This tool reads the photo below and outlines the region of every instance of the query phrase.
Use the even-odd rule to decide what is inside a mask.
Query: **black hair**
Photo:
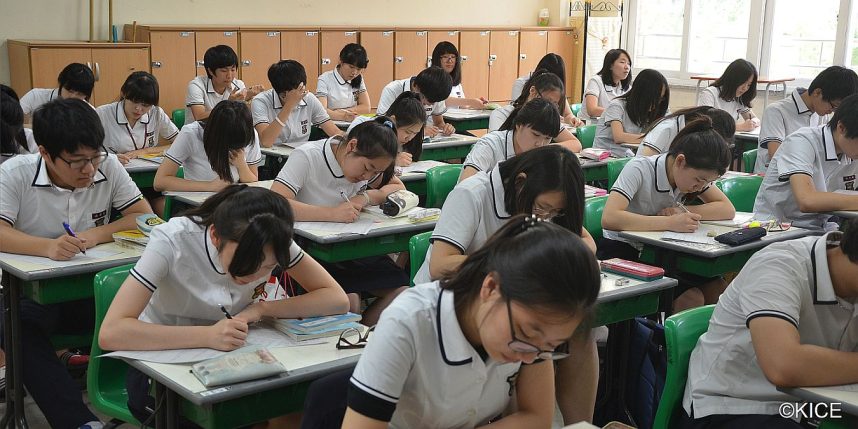
[[[418,94],[410,91],[405,91],[397,97],[384,114],[389,117],[394,117],[397,128],[414,124],[422,124],[421,130],[407,143],[402,146],[402,150],[411,154],[413,161],[419,161],[422,154],[422,149],[426,119],[427,114]]]
[[[691,168],[702,170],[712,170],[717,171],[719,176],[724,174],[732,161],[732,153],[726,141],[713,127],[713,120],[704,115],[688,123],[677,135],[672,142],[669,149],[669,156],[675,157],[680,154],[684,154],[687,165]]]
[[[843,233],[839,243],[839,246],[841,250],[848,258],[851,263],[858,263],[858,220],[854,219],[847,219],[841,225],[840,229]]]
[[[686,124],[702,116],[706,116],[711,119],[713,128],[728,144],[728,146],[733,146],[736,124],[735,119],[728,113],[724,110],[709,106],[698,106],[682,109],[674,112],[651,124],[642,134],[647,134],[663,121],[678,117],[684,117]]]
[[[86,101],[72,98],[70,99],[56,99],[43,105],[34,112],[32,125],[33,135],[35,139],[48,153],[53,160],[64,151],[70,154],[76,152],[80,147],[104,151],[102,144],[105,137],[103,126],[95,110]]]
[[[560,104],[556,106],[559,112],[563,107],[563,102],[565,95],[565,87],[560,77],[550,71],[543,69],[537,69],[526,82],[523,87],[521,93],[518,98],[511,103],[516,110],[526,103],[529,97],[530,89],[534,87],[539,94],[551,91],[558,91],[562,94]],[[514,117],[515,111],[509,117]]]
[[[621,86],[624,91],[628,91],[633,79],[631,68],[632,64],[632,58],[626,50],[617,48],[608,51],[604,58],[601,70],[597,73],[601,78],[604,85],[609,86],[614,86],[615,84],[613,79],[612,68],[614,63],[619,59],[621,55],[625,55],[629,61],[630,71],[627,77],[621,81]]]
[[[282,60],[271,65],[267,72],[269,81],[276,94],[280,94],[284,92],[293,90],[297,88],[302,84],[306,85],[307,77],[305,69],[302,64],[294,60]]]
[[[341,63],[349,64],[360,69],[366,69],[369,61],[365,48],[356,43],[349,43],[343,47],[339,55],[339,59]],[[359,74],[358,76],[351,80],[350,85],[354,88],[360,88],[362,80],[362,75]]]
[[[432,66],[423,70],[412,80],[412,84],[418,87],[418,92],[424,96],[428,102],[435,103],[446,100],[449,96],[452,90],[452,77],[439,66]]]
[[[729,64],[721,76],[710,85],[718,88],[720,92],[720,98],[726,101],[731,101],[736,100],[736,90],[750,78],[753,78],[749,90],[742,95],[738,100],[746,107],[752,107],[752,100],[757,96],[757,89],[758,73],[754,64],[749,61],[740,58],[735,60]]]
[[[203,61],[207,76],[211,79],[218,68],[238,67],[238,57],[235,51],[230,47],[226,45],[218,45],[207,49],[204,55]]]
[[[556,218],[552,221],[580,236],[583,224],[584,190],[584,176],[577,156],[567,149],[559,145],[548,145],[531,150],[499,163],[497,167],[501,175],[505,196],[504,204],[508,213],[516,214],[523,213],[529,214],[537,197],[545,192],[558,191],[564,195],[565,203],[564,215]],[[522,182],[519,177],[522,173],[527,176]]]
[[[845,131],[845,136],[850,139],[858,138],[858,94],[853,94],[843,99],[840,105],[833,115],[828,124],[832,133],[836,130],[838,124],[843,124]]]
[[[389,166],[382,174],[381,186],[387,184],[394,175],[395,160],[400,150],[394,121],[386,116],[377,116],[371,120],[358,124],[342,138],[341,143],[348,143],[352,138],[357,140],[355,155],[371,159],[386,157],[391,159]],[[346,145],[340,144],[337,149],[338,151]]]
[[[212,169],[220,179],[232,183],[233,179],[230,167],[230,157],[233,152],[243,149],[249,145],[255,137],[250,110],[245,102],[230,100],[226,100],[218,103],[213,109],[205,120],[200,121],[204,127],[203,136],[204,149]]]
[[[458,50],[454,44],[448,41],[440,41],[435,47],[432,53],[431,64],[434,66],[441,66],[441,56],[443,55],[452,54],[456,56],[456,63],[452,71],[449,73],[451,77],[453,86],[461,84],[461,56]]]
[[[17,100],[4,91],[0,95],[0,153],[7,155],[14,155],[20,153],[22,148],[27,152],[28,148],[25,135],[23,130],[24,116],[23,111]]]
[[[21,100],[17,93],[14,89],[4,84],[0,84],[0,93],[6,94],[12,98],[16,101],[17,101]]]
[[[91,69],[86,65],[79,63],[70,63],[62,70],[58,76],[58,82],[59,88],[77,92],[84,94],[86,100],[90,100],[95,83],[95,78]]]
[[[527,126],[540,133],[548,136],[555,137],[559,134],[561,125],[559,111],[556,105],[542,98],[536,98],[524,104],[522,107],[515,109],[500,127],[499,130],[514,130],[515,126],[520,125]]]
[[[286,269],[291,258],[290,247],[293,237],[293,212],[286,198],[267,189],[240,184],[227,187],[209,198],[200,206],[182,214],[197,224],[205,227],[214,226],[215,233],[220,240],[219,251],[223,248],[225,241],[233,241],[237,243],[233,258],[226,271],[234,277],[246,276],[257,272],[265,258],[264,248],[271,245],[276,261],[281,268]]]
[[[135,71],[128,76],[121,88],[120,99],[126,99],[133,102],[146,104],[156,106],[159,102],[159,86],[156,78],[150,73],[143,71]]]
[[[545,70],[550,72],[559,77],[564,86],[566,86],[565,76],[566,72],[565,62],[561,56],[555,53],[548,53],[540,59],[535,69],[536,70]]]
[[[668,109],[670,96],[670,89],[666,79],[661,73],[653,69],[644,69],[638,75],[629,91],[616,98],[625,100],[626,104],[625,109],[631,121],[638,126],[644,129],[665,115]]]
[[[812,81],[807,90],[809,95],[817,88],[821,90],[821,96],[823,100],[828,102],[841,100],[851,95],[858,93],[858,74],[853,70],[840,66],[830,66],[818,74]]]
[[[468,256],[456,270],[445,275],[441,281],[442,288],[454,292],[454,305],[458,313],[465,310],[478,299],[485,276],[493,275],[498,283],[503,297],[523,305],[566,315],[570,317],[583,314],[585,321],[591,318],[601,283],[600,270],[595,256],[579,236],[554,224],[523,215],[514,217],[492,235],[482,247]]]

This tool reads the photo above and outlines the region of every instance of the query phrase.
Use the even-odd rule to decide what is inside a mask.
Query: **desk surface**
[[[390,218],[386,216],[364,211],[360,213],[360,219],[371,219],[375,224],[371,230],[365,235],[357,234],[341,234],[299,229],[295,229],[296,235],[307,239],[316,243],[325,244],[339,243],[367,238],[377,237],[403,233],[411,233],[415,234],[434,229],[436,221],[430,221],[415,223],[410,222],[407,216],[396,218]]]
[[[469,109],[450,108],[443,114],[444,120],[460,120],[483,119],[488,119],[491,114],[491,110],[477,110]]]
[[[842,410],[847,413],[854,416],[858,416],[858,383],[851,385],[840,386],[818,387],[788,388],[779,388],[778,390],[810,402],[819,403],[839,403]]]
[[[215,194],[215,192],[208,192],[202,191],[198,192],[190,191],[166,191],[163,195],[172,197],[177,201],[194,206],[195,207],[199,206],[208,198]],[[261,187],[269,189],[273,183],[273,180],[266,180],[268,181],[263,181],[248,183],[249,186]]]
[[[279,157],[287,157],[291,154],[294,149],[293,147],[284,145],[279,145],[275,144],[275,145],[269,148],[261,147],[261,153],[268,156]]]
[[[139,158],[133,158],[128,164],[124,165],[125,170],[129,173],[136,173],[153,172],[157,170],[161,164],[154,162]]]
[[[79,255],[69,261],[53,261],[47,258],[12,255],[0,253],[0,269],[9,273],[22,280],[27,281],[39,280],[95,272],[114,267],[135,262],[139,259],[142,253],[142,248],[127,247],[112,242],[99,245],[87,250],[103,251],[115,253],[113,255],[100,258],[87,257],[83,255]]]
[[[752,131],[742,132],[736,132],[734,136],[736,139],[747,140],[751,140],[755,142],[758,141],[760,132],[760,126]]]
[[[759,84],[778,83],[782,83],[792,81],[796,79],[793,77],[778,77],[774,78],[768,77],[760,77],[756,80]],[[698,75],[696,76],[692,76],[689,78],[693,80],[704,81],[713,81],[718,79],[721,77],[717,76]]]
[[[603,273],[602,276],[600,291],[597,300],[597,304],[603,304],[620,300],[653,292],[672,288],[677,285],[677,280],[667,277],[648,282],[630,278],[628,284],[620,286],[616,285],[616,280],[625,277],[611,273]]]
[[[476,143],[479,139],[478,137],[459,134],[453,134],[449,136],[439,136],[431,138],[428,142],[424,141],[423,146],[424,150],[438,149],[442,148],[469,145]]]

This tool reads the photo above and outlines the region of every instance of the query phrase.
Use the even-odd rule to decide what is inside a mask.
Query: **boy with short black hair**
[[[58,76],[58,88],[34,88],[29,91],[21,98],[20,103],[28,122],[32,114],[36,109],[45,104],[56,99],[60,99],[75,98],[89,102],[95,83],[95,78],[93,72],[87,65],[79,63],[70,63],[62,70]]]
[[[395,80],[386,85],[381,94],[376,110],[378,112],[387,112],[391,105],[402,92],[411,91],[419,94],[428,114],[431,114],[434,126],[427,126],[424,131],[425,136],[432,137],[440,133],[447,135],[454,134],[455,128],[450,124],[445,123],[443,115],[447,110],[445,102],[452,90],[452,79],[448,73],[438,66],[433,66],[425,69],[416,76],[399,80]]]
[[[218,45],[207,49],[204,55],[203,63],[207,76],[198,76],[189,82],[186,98],[186,104],[185,125],[207,118],[213,108],[221,101],[228,100],[249,101],[263,90],[262,84],[247,88],[242,80],[237,79],[238,63],[238,56],[232,48],[226,45]]]

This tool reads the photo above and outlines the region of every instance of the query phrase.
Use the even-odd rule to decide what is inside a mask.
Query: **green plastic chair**
[[[724,193],[732,203],[737,211],[748,212],[753,212],[755,200],[763,180],[762,176],[743,176],[730,178],[718,181],[716,184]]]
[[[185,109],[177,109],[172,112],[171,119],[177,128],[181,129],[185,122]]]
[[[608,181],[608,185],[607,189],[610,190],[622,171],[624,167],[632,158],[628,158],[608,159],[607,161]]]
[[[742,159],[743,165],[743,171],[747,173],[754,173],[755,165],[758,153],[758,149],[752,149],[743,153]]]
[[[423,264],[430,244],[430,238],[433,231],[428,231],[412,236],[409,241],[410,278],[410,285],[414,287],[414,279],[417,273]]]
[[[576,136],[581,143],[583,148],[592,148],[596,133],[597,129],[597,125],[586,125],[578,128],[577,127]]]
[[[581,103],[578,103],[570,105],[571,112],[576,116],[578,115],[582,107],[582,105]]]
[[[707,331],[710,318],[714,310],[715,305],[709,305],[684,311],[671,316],[665,322],[665,335],[667,350],[667,368],[664,388],[653,425],[653,429],[668,429],[676,426],[679,415],[682,411],[682,403],[691,353],[695,347],[700,336]]]
[[[461,164],[451,164],[430,168],[426,173],[426,183],[427,189],[426,206],[430,208],[441,208],[447,196],[455,186],[463,168]]]
[[[96,274],[94,278],[95,318],[95,333],[93,337],[87,373],[87,389],[90,402],[98,411],[120,421],[111,423],[129,423],[140,426],[140,424],[131,414],[127,407],[128,396],[125,383],[128,365],[124,360],[98,357],[105,353],[98,344],[98,333],[102,324],[104,317],[115,295],[128,275],[129,270],[135,265],[131,264],[105,270]]]
[[[172,212],[173,196],[166,196],[164,204],[164,214],[163,218],[166,222],[172,217]],[[181,165],[176,173],[176,177],[180,178],[184,177],[183,171],[183,167]]]
[[[601,196],[597,197],[588,198],[585,200],[584,215],[584,227],[590,234],[597,243],[602,236],[602,230],[601,221],[603,212],[608,196]]]

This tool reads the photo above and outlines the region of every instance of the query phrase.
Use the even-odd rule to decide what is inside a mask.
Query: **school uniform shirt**
[[[145,148],[157,146],[159,142],[158,136],[166,140],[171,140],[177,136],[179,131],[164,111],[159,106],[152,106],[149,112],[140,117],[133,127],[130,127],[124,110],[122,101],[112,103],[100,106],[96,109],[105,132],[104,147],[114,153],[124,153]]]
[[[513,138],[514,132],[510,130],[493,131],[480,138],[472,147],[463,164],[463,168],[469,166],[479,171],[488,171],[498,163],[506,160],[515,156],[514,143]]]
[[[756,317],[775,317],[791,323],[798,330],[801,344],[823,347],[842,351],[855,352],[858,345],[858,313],[854,304],[835,295],[826,254],[827,246],[835,245],[842,235],[838,232],[831,232],[821,237],[815,236],[771,244],[754,255],[721,296],[709,322],[708,331],[701,336],[690,358],[687,381],[683,401],[683,408],[697,419],[714,414],[757,414],[778,415],[779,406],[786,402],[794,402],[795,398],[779,391],[766,377],[759,365],[748,325]]]
[[[754,173],[765,173],[769,163],[768,142],[774,142],[781,145],[786,137],[803,127],[812,127],[826,124],[831,117],[827,115],[821,117],[807,107],[801,96],[807,90],[804,88],[796,88],[789,97],[770,103],[766,108],[763,115],[760,128],[758,153]]]
[[[20,145],[16,145],[16,152],[12,153],[0,153],[0,164],[4,163],[7,160],[15,156],[24,154],[37,153],[38,151],[38,146],[34,139],[32,130],[28,128],[24,128],[24,131],[26,139],[27,147],[26,149]]]
[[[168,222],[153,229],[148,243],[140,259],[129,273],[153,294],[138,319],[144,322],[176,326],[188,326],[211,325],[225,317],[219,306],[223,305],[230,314],[237,314],[258,298],[271,276],[267,273],[245,285],[236,284],[228,272],[228,268],[221,265],[217,247],[212,243],[209,228],[195,223],[190,218],[182,216],[173,218]],[[288,269],[295,266],[304,256],[302,249],[292,241],[290,245]]]
[[[532,73],[527,75],[519,77],[515,80],[512,87],[511,96],[510,101],[514,101],[520,96],[527,81],[528,81]]]
[[[46,165],[40,154],[28,154],[15,157],[0,165],[0,220],[6,221],[16,229],[30,235],[47,238],[55,238],[66,234],[62,224],[67,221],[74,231],[82,232],[109,223],[111,209],[123,211],[143,198],[141,193],[115,155],[109,155],[99,166],[91,185],[87,187],[70,190],[54,185],[50,179]]]
[[[630,85],[628,89],[624,90],[622,86],[605,85],[600,75],[591,78],[586,85],[582,99],[582,107],[578,115],[579,119],[585,120],[589,123],[597,118],[592,117],[587,113],[586,104],[586,99],[587,95],[592,95],[598,98],[597,106],[607,108],[616,97],[623,95],[631,89]]]
[[[521,366],[520,362],[502,363],[483,357],[468,341],[464,335],[455,310],[453,291],[443,291],[437,282],[416,285],[402,293],[384,312],[350,379],[348,406],[359,413],[389,423],[390,428],[472,428],[484,425],[504,411],[514,398],[516,380]]]
[[[705,88],[701,91],[697,101],[697,106],[711,106],[725,111],[738,121],[745,114],[751,111],[751,108],[743,104],[740,99],[736,98],[731,101],[726,101],[720,97],[720,89],[714,86],[710,86]]]
[[[490,132],[494,131],[498,131],[503,124],[511,114],[514,110],[514,106],[510,104],[493,110],[490,115],[488,129]]]
[[[173,143],[163,155],[182,166],[184,173],[184,179],[198,181],[211,181],[219,178],[212,168],[209,160],[206,154],[203,139],[204,128],[198,121],[183,127]],[[254,137],[251,143],[244,148],[245,160],[249,166],[261,163],[263,158],[261,153],[258,136],[254,129]],[[230,164],[230,169],[234,183],[239,181],[238,169]]]
[[[655,151],[659,154],[668,152],[671,144],[676,136],[685,126],[686,121],[684,116],[681,115],[676,117],[662,120],[648,133],[644,137],[636,152],[636,157],[643,157],[643,148],[646,147]]]
[[[412,91],[411,83],[415,77],[411,77],[405,79],[395,80],[386,85],[382,91],[378,104],[375,111],[381,113],[386,113],[399,95],[406,91]],[[448,110],[443,100],[426,107],[427,116],[432,115],[442,115]],[[427,117],[427,120],[431,121],[432,117]]]
[[[326,97],[329,110],[350,108],[357,105],[360,94],[367,91],[364,78],[362,79],[358,88],[353,88],[350,81],[345,81],[336,68],[323,73],[318,77],[316,97]]]
[[[856,173],[858,175],[858,164],[844,155],[836,154],[834,141],[830,128],[826,125],[814,127],[805,127],[788,136],[778,150],[770,163],[754,205],[755,217],[762,220],[792,221],[795,226],[818,229],[826,227],[826,223],[830,215],[821,213],[807,213],[800,211],[797,201],[791,187],[789,179],[793,174],[804,174],[810,176],[817,191],[824,192],[832,192],[838,190],[855,190]]]
[[[206,111],[211,111],[219,102],[227,100],[232,93],[245,89],[245,83],[238,79],[234,79],[231,84],[227,86],[223,93],[219,94],[215,91],[211,81],[207,76],[197,76],[189,82],[186,97],[185,125],[192,124],[195,120],[190,108],[191,106],[198,105],[204,106]]]
[[[364,115],[359,115],[355,117],[355,118],[350,124],[347,128],[346,133],[350,133],[353,129],[355,127],[360,124],[373,119],[376,117],[362,116]]]
[[[431,237],[430,242],[442,241],[455,247],[466,255],[471,254],[482,246],[492,234],[502,227],[511,217],[505,206],[505,194],[499,169],[495,167],[489,171],[481,171],[461,182],[451,191],[444,203],[441,214]],[[429,269],[433,244],[430,244],[425,260],[414,279],[415,284],[423,283],[431,281]]]
[[[310,142],[297,148],[292,152],[275,180],[288,187],[296,196],[296,200],[306,204],[318,206],[336,206],[343,202],[341,192],[350,198],[367,189],[369,184],[378,179],[381,173],[377,174],[368,181],[361,181],[353,183],[346,179],[340,165],[334,155],[336,149],[331,146],[342,144],[342,140],[338,135],[327,139]]]
[[[626,107],[626,99],[612,100],[603,114],[597,127],[597,132],[594,140],[593,147],[600,149],[610,150],[615,157],[630,157],[634,155],[632,151],[614,142],[613,134],[611,126],[611,122],[619,121],[622,125],[625,132],[631,134],[638,134],[643,131],[643,127],[634,123],[629,116]]]
[[[452,87],[451,92],[448,98],[465,98],[465,94],[463,90],[462,84],[461,83]]]
[[[20,105],[25,115],[31,115],[36,109],[49,102],[59,98],[60,90],[59,88],[33,88],[20,98]]]
[[[312,126],[318,126],[330,120],[329,116],[324,107],[315,95],[307,93],[303,98],[293,109],[276,139],[275,144],[280,144],[309,141]],[[254,128],[259,124],[269,124],[276,122],[276,118],[283,108],[280,98],[273,88],[256,95],[251,102],[251,108]]]

